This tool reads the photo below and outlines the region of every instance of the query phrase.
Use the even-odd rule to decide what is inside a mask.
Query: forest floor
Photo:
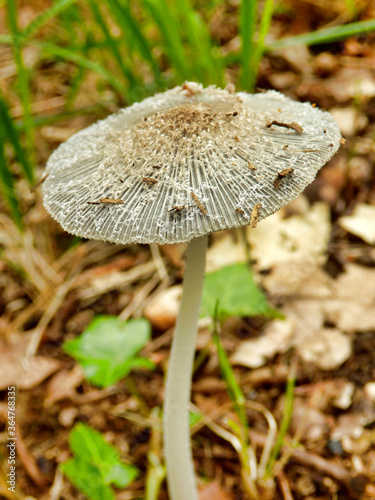
[[[295,397],[290,425],[270,482],[259,486],[263,499],[371,500],[375,498],[375,79],[375,35],[368,35],[325,46],[295,47],[266,55],[261,64],[257,84],[259,89],[275,89],[298,101],[309,101],[332,113],[338,122],[346,142],[301,197],[285,209],[261,223],[257,229],[247,233],[256,280],[265,291],[272,306],[285,315],[285,320],[254,318],[229,319],[222,326],[220,337],[246,399],[262,404],[281,423],[287,383],[292,368],[296,370]],[[4,209],[0,214],[0,422],[2,443],[6,442],[7,386],[17,385],[16,413],[17,441],[17,492],[7,491],[6,448],[1,453],[0,498],[50,500],[84,498],[57,467],[71,456],[67,438],[75,424],[82,421],[103,434],[119,451],[122,459],[139,467],[140,476],[125,491],[116,490],[116,499],[142,498],[150,448],[160,457],[159,422],[150,411],[162,407],[164,381],[177,306],[167,293],[183,279],[185,245],[161,246],[134,245],[125,247],[85,240],[78,242],[59,227],[44,210],[40,189],[32,193],[24,180],[19,180],[18,188],[27,212],[25,234],[21,235]],[[79,364],[62,350],[62,343],[79,335],[96,315],[119,315],[122,319],[147,317],[152,325],[152,339],[141,352],[157,365],[154,371],[135,369],[126,379],[102,390],[88,383]],[[237,500],[248,498],[241,483],[241,464],[235,448],[204,424],[193,431],[193,454],[201,492],[200,499]],[[192,401],[202,413],[228,430],[228,419],[237,420],[220,370],[218,358],[209,327],[201,326],[196,356],[200,361],[194,375]],[[55,147],[74,133],[117,109],[108,93],[106,109],[42,126],[37,131],[39,176],[48,157]],[[52,114],[64,108],[64,91],[70,66],[41,66],[34,112]],[[208,272],[247,259],[241,231],[226,231],[211,236],[207,265]],[[278,36],[309,31],[314,24],[323,25],[324,11],[312,2],[297,10],[294,20],[286,25],[281,13],[275,23]],[[234,19],[236,7],[219,5],[210,23],[211,32],[224,48],[235,40],[236,28]],[[22,113],[10,87],[15,68],[5,46],[0,46],[3,76],[2,89],[13,104],[12,117],[18,118]],[[259,458],[268,431],[263,417],[253,409],[247,409],[252,446]],[[76,100],[87,106],[95,105],[97,94],[95,78],[87,81]],[[168,498],[164,484],[158,500]],[[237,69],[228,70],[228,80],[234,79]],[[26,57],[34,58],[32,46]]]

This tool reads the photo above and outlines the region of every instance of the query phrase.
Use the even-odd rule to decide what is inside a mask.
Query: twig
[[[277,479],[279,484],[280,489],[284,498],[284,500],[294,500],[293,496],[290,489],[289,483],[286,477],[282,471],[279,471],[276,476]]]
[[[122,320],[126,321],[134,312],[140,305],[144,303],[145,299],[148,297],[152,290],[156,287],[160,280],[160,277],[158,273],[155,273],[153,277],[146,282],[135,294],[131,302],[121,312],[118,317]]]
[[[36,461],[32,454],[30,453],[21,436],[19,432],[16,432],[17,442],[17,453],[20,460],[24,466],[26,471],[28,475],[33,481],[36,485],[42,488],[48,483],[47,479],[42,473],[38,466]]]
[[[45,330],[48,324],[51,320],[61,305],[67,294],[70,290],[74,283],[77,277],[77,274],[74,274],[71,278],[61,285],[57,290],[54,297],[48,306],[38,324],[31,335],[30,340],[27,347],[26,354],[26,359],[35,355],[37,351]]]
[[[352,474],[340,465],[327,460],[317,455],[300,448],[295,448],[288,444],[284,444],[281,448],[283,452],[288,452],[293,460],[298,463],[305,466],[312,467],[327,476],[329,476],[335,479],[345,486],[352,497],[358,499],[363,492],[368,481],[368,480],[363,474],[357,475]],[[250,429],[249,433],[253,442],[263,447],[267,439],[265,435]]]
[[[59,469],[56,469],[56,472],[53,484],[49,492],[49,496],[48,500],[59,500],[61,497],[61,493],[64,485],[64,481],[62,473]]]

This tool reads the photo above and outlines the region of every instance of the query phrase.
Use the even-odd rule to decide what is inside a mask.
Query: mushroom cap
[[[184,85],[146,99],[84,129],[59,146],[49,159],[45,171],[48,175],[43,185],[44,206],[67,232],[87,238],[120,243],[175,243],[187,241],[215,231],[256,223],[295,199],[315,177],[317,172],[339,148],[341,136],[338,126],[330,114],[305,103],[296,102],[275,91],[256,94],[234,93],[231,88],[224,90],[213,87],[204,88],[195,82]]]

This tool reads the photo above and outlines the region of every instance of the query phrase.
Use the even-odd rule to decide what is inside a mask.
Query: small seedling
[[[149,359],[138,356],[138,352],[146,345],[150,338],[151,330],[149,322],[145,319],[138,319],[125,322],[114,316],[97,316],[88,326],[80,336],[64,343],[63,348],[65,352],[76,359],[83,368],[86,377],[90,382],[99,387],[106,387],[115,383],[129,374],[133,368],[153,369],[155,365]]]
[[[279,312],[271,308],[264,294],[255,282],[251,271],[247,265],[240,263],[228,266],[206,275],[204,283],[202,299],[202,308],[205,313],[214,318],[216,305],[218,302],[217,316],[220,321],[236,316],[240,317],[260,315],[272,318],[282,318]]]
[[[122,462],[118,451],[115,447],[106,442],[104,438],[101,434],[90,427],[82,423],[78,423],[71,432],[69,438],[69,444],[74,457],[66,461],[59,466],[61,470],[75,486],[91,500],[115,500],[115,495],[111,485],[120,488],[125,488],[137,477],[139,472],[137,467]]]

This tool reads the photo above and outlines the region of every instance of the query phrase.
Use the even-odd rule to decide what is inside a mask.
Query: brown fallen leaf
[[[47,388],[47,393],[44,405],[48,407],[54,404],[54,403],[63,399],[67,399],[75,395],[76,391],[75,390],[83,380],[84,374],[81,366],[77,365],[71,370],[66,370],[64,369],[55,374],[49,382]]]
[[[61,366],[60,361],[54,359],[41,356],[36,356],[29,358],[25,358],[26,342],[19,342],[16,344],[8,346],[0,345],[0,390],[3,390],[10,386],[14,385],[21,389],[29,389],[37,386],[45,379],[57,370]]]
[[[199,490],[199,500],[234,500],[233,496],[223,491],[221,487],[215,482],[210,483]]]
[[[181,299],[182,289],[181,285],[176,285],[161,292],[152,299],[144,308],[144,315],[152,324],[154,326],[161,330],[166,330],[174,326],[176,321]]]
[[[17,437],[17,454],[25,469],[29,477],[33,480],[34,484],[41,488],[48,484],[48,480],[40,469],[36,459],[32,453],[28,448],[25,443],[19,431],[16,431]]]
[[[338,222],[340,226],[350,233],[359,237],[369,244],[374,246],[375,242],[375,205],[358,204],[355,208],[352,214],[340,218]]]

